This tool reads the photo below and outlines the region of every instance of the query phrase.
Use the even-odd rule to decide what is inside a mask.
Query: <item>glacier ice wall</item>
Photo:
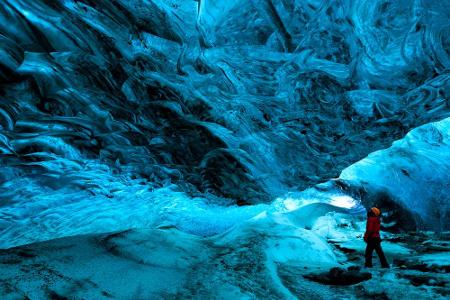
[[[366,205],[375,205],[388,207],[392,204],[396,204],[416,216],[416,225],[420,228],[426,228],[438,231],[450,230],[450,198],[449,194],[450,186],[450,118],[441,121],[421,126],[407,134],[405,138],[395,142],[390,148],[372,153],[366,158],[343,170],[340,177],[351,189],[367,191],[361,193],[363,201],[367,201]]]
[[[449,117],[450,1],[412,1],[358,0],[326,1],[254,0],[250,1],[126,0],[101,1],[79,0],[0,0],[0,201],[1,229],[10,230],[22,219],[41,214],[43,219],[33,221],[51,234],[53,226],[67,219],[65,212],[79,209],[93,220],[104,216],[105,224],[114,224],[117,211],[140,213],[165,211],[171,202],[159,201],[159,192],[181,193],[183,199],[202,199],[206,204],[223,205],[265,203],[289,190],[300,190],[338,176],[341,170],[376,150],[387,147],[416,126]]]

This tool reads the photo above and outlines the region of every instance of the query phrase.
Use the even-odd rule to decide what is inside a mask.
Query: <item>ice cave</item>
[[[434,299],[450,299],[450,0],[0,0],[0,299]],[[381,259],[381,247],[387,261]]]

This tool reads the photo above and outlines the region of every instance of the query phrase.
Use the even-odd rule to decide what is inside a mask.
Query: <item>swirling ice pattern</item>
[[[45,228],[50,236],[53,228],[80,210],[79,216],[88,215],[93,229],[97,220],[106,215],[115,230],[126,226],[130,220],[116,220],[117,210],[101,213],[111,207],[137,207],[131,211],[157,216],[170,202],[152,207],[159,190],[182,194],[185,199],[199,199],[219,205],[264,203],[289,190],[300,190],[338,175],[341,170],[372,152],[384,148],[417,126],[449,116],[450,1],[413,1],[356,0],[326,1],[254,0],[250,1],[126,0],[101,1],[81,0],[1,0],[0,5],[0,179],[1,229],[8,231],[25,219]],[[149,191],[147,197],[135,197],[139,190]],[[56,220],[45,213],[49,208]]]

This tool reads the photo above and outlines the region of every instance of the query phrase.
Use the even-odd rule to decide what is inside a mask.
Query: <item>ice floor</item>
[[[364,229],[363,218],[346,214],[331,212],[317,219],[309,230],[302,227],[294,221],[298,211],[284,213],[263,213],[220,235],[204,238],[182,232],[174,228],[138,229],[108,234],[94,234],[63,238],[0,251],[0,292],[4,299],[175,299],[183,298],[222,299],[401,299],[413,297],[417,299],[447,299],[450,295],[450,236],[448,232],[440,235],[429,233],[405,234],[384,234],[383,248],[392,266],[389,270],[380,268],[376,257],[372,269],[361,269],[364,247],[364,243],[360,237]]]

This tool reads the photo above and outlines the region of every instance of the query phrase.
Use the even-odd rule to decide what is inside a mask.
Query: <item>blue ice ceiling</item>
[[[450,107],[450,1],[349,1],[237,0],[209,1],[178,0],[104,1],[1,0],[0,5],[0,216],[1,247],[64,235],[167,224],[174,224],[187,231],[208,234],[219,232],[265,208],[276,198],[307,189],[307,195],[318,197],[317,193],[345,193],[367,205],[386,198],[381,202],[396,205],[414,215],[417,224],[430,228],[447,227],[450,154],[448,147]]]

